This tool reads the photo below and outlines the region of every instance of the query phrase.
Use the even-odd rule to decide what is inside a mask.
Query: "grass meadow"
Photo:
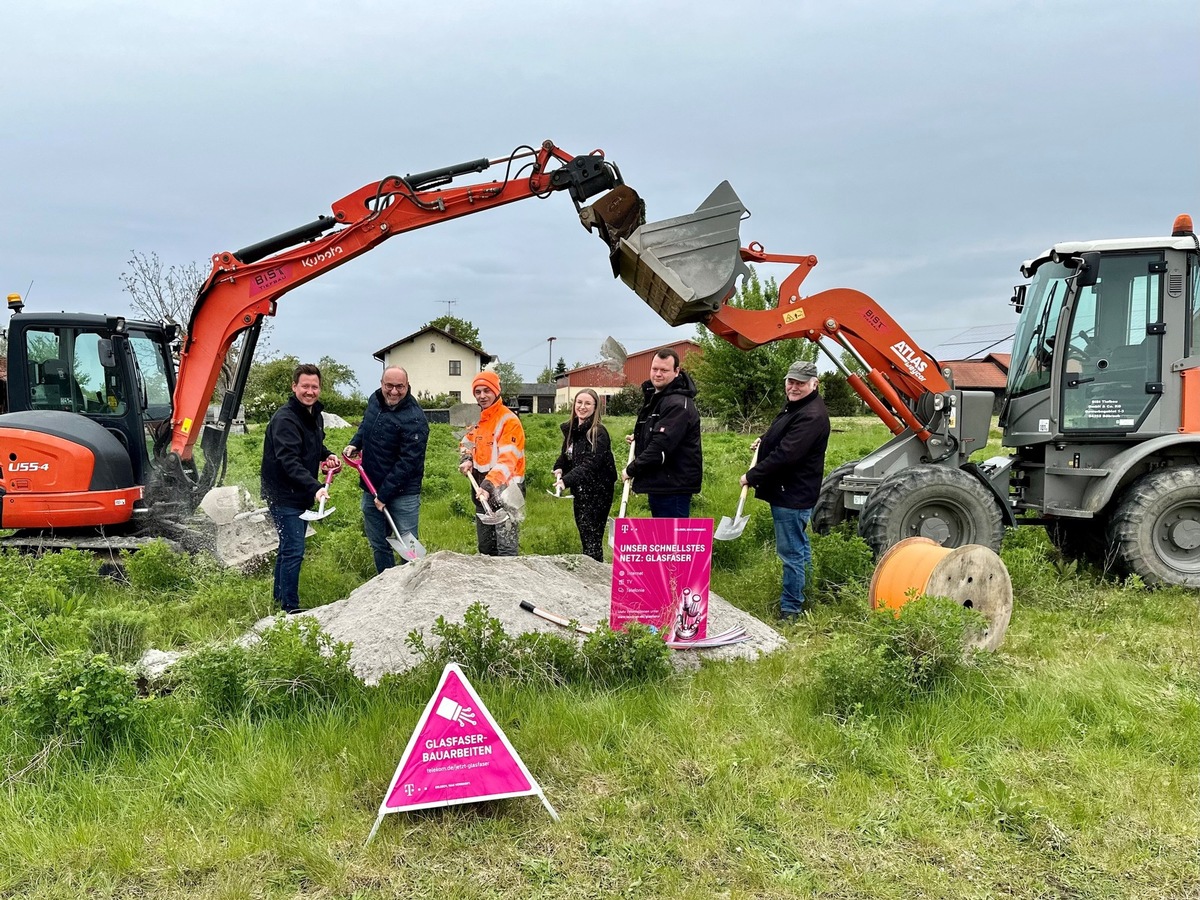
[[[955,675],[903,692],[879,691],[857,638],[868,629],[869,552],[849,530],[816,539],[812,611],[798,623],[778,626],[791,643],[769,657],[614,688],[484,679],[475,685],[562,817],[556,824],[533,797],[387,817],[370,847],[363,842],[433,683],[427,673],[365,689],[312,662],[286,703],[223,702],[233,688],[221,658],[201,670],[209,693],[136,690],[91,656],[133,662],[145,648],[192,649],[225,645],[271,609],[270,572],[245,577],[157,549],[133,556],[116,578],[79,553],[0,559],[0,897],[394,898],[1178,898],[1200,896],[1200,664],[1197,592],[1107,581],[1058,557],[1038,528],[1010,532],[1002,554],[1014,583],[1015,608],[1003,647]],[[332,486],[337,515],[318,525],[302,571],[301,603],[311,607],[343,598],[373,574],[353,478],[343,475]],[[751,498],[745,535],[715,548],[712,589],[739,607],[771,622],[780,579],[768,507]],[[528,416],[528,516],[521,533],[522,554],[559,554],[580,549],[568,506],[547,497],[561,416]],[[455,440],[448,426],[433,426],[420,535],[427,548],[474,552],[474,530],[466,481],[456,470]],[[749,452],[749,436],[705,433],[705,488],[692,509],[697,517],[732,515]],[[836,420],[826,470],[879,446],[888,433],[865,420]],[[262,431],[233,438],[229,478],[256,491]],[[83,681],[54,681],[64,660],[92,667]],[[617,418],[608,424],[617,443],[633,423]],[[348,442],[349,430],[328,435],[331,448]],[[631,515],[646,515],[645,499],[634,499]],[[830,687],[843,689],[839,706],[828,703]],[[302,657],[296,643],[276,655]]]

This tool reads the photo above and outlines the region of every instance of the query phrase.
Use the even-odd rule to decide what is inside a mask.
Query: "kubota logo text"
[[[901,340],[894,344],[890,348],[898,357],[909,372],[920,381],[925,382],[924,372],[928,366],[928,361],[915,350],[908,345],[906,341]]]
[[[307,268],[311,268],[321,263],[332,259],[344,252],[342,246],[336,246],[330,248],[324,252],[307,257],[302,260],[302,265]]]

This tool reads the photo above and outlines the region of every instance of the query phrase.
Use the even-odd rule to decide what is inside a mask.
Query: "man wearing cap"
[[[485,371],[478,374],[472,382],[473,395],[481,410],[479,421],[467,431],[460,445],[460,471],[473,476],[479,488],[473,499],[477,513],[484,511],[481,501],[486,499],[493,512],[502,511],[507,514],[506,520],[496,525],[488,525],[476,518],[478,550],[481,554],[492,556],[516,556],[518,552],[518,520],[522,517],[524,505],[525,435],[519,418],[502,403],[499,378],[494,372]]]
[[[830,433],[830,424],[827,409],[818,391],[817,369],[813,362],[797,361],[787,371],[785,382],[786,404],[763,435],[751,445],[759,450],[756,464],[740,478],[740,484],[754,487],[757,497],[771,504],[777,552],[784,564],[779,614],[785,619],[793,619],[802,613],[807,569],[811,560],[811,549],[806,531],[823,477],[825,455]]]

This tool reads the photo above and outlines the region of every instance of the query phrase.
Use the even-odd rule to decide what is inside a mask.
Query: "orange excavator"
[[[817,262],[816,257],[768,254],[757,244],[741,247],[739,228],[748,211],[725,181],[692,214],[643,225],[618,244],[613,271],[670,325],[699,323],[743,351],[788,337],[813,340],[894,435],[882,447],[829,473],[813,511],[812,525],[821,532],[849,519],[878,554],[906,537],[923,536],[951,548],[977,542],[998,550],[1006,526],[1041,525],[1064,556],[1155,583],[1200,587],[1200,241],[1187,214],[1176,218],[1170,235],[1059,243],[1019,267],[1028,284],[1018,284],[1011,303],[1019,314],[999,425],[1009,454],[971,461],[988,444],[994,398],[992,392],[957,389],[945,370],[874,299],[854,289],[834,288],[803,296],[799,288]],[[749,263],[788,263],[795,268],[780,284],[777,308],[749,311],[729,302]],[[866,374],[865,380],[842,364],[842,351],[848,351]]]
[[[426,172],[374,181],[334,202],[331,214],[240,250],[215,254],[210,273],[200,289],[185,331],[173,323],[140,321],[122,316],[24,312],[20,296],[9,296],[8,412],[0,415],[0,528],[56,532],[100,528],[108,535],[177,533],[223,471],[228,428],[241,402],[263,317],[275,314],[281,296],[374,248],[391,236],[526,199],[566,190],[588,230],[596,229],[614,254],[618,241],[644,221],[644,205],[600,150],[574,157],[547,140],[537,148],[525,146],[497,159],[483,158]],[[203,424],[224,360],[239,337],[238,364],[214,424]],[[503,179],[455,187],[455,178],[503,166]]]

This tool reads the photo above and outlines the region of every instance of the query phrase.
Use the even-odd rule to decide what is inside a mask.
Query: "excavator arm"
[[[624,185],[618,169],[598,150],[583,156],[571,156],[548,140],[538,148],[524,147],[498,159],[481,159],[413,175],[385,177],[336,200],[329,215],[238,251],[217,253],[212,259],[212,269],[197,295],[183,347],[174,397],[169,447],[163,467],[166,482],[191,481],[191,494],[202,493],[216,478],[208,469],[210,455],[223,456],[223,441],[205,454],[206,474],[197,485],[183,470],[192,468],[193,450],[223,363],[235,339],[250,328],[254,337],[263,317],[275,314],[278,300],[288,292],[369,251],[391,236],[525,199],[568,191],[587,230],[596,228],[615,253],[616,242],[644,221],[644,207],[634,191]],[[504,180],[460,186],[448,186],[459,175],[482,172],[494,166],[505,166]],[[238,408],[248,365],[238,375],[231,395],[227,396],[222,410]],[[583,202],[608,190],[606,196],[587,208]]]

